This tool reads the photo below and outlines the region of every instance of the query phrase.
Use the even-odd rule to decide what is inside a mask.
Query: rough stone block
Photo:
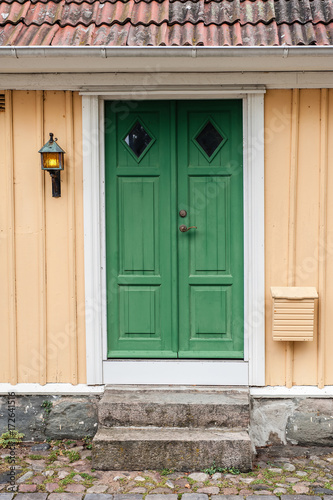
[[[240,500],[240,497],[237,495],[212,495],[212,500]]]
[[[27,396],[24,395],[15,397],[15,418],[17,431],[23,433],[25,441],[41,440],[45,439],[44,433],[45,425],[45,412],[41,405],[44,400],[48,399],[52,400],[52,398],[48,398],[44,396]],[[7,408],[7,396],[0,396],[0,416],[6,414]],[[0,418],[0,434],[8,430],[8,423],[6,418]]]
[[[176,500],[178,499],[178,495],[176,494],[150,494],[146,496],[146,500]]]
[[[79,493],[52,493],[49,495],[47,500],[82,500],[83,496],[83,494]]]
[[[286,427],[286,439],[293,444],[306,445],[314,445],[333,446],[333,436],[332,432],[333,424],[333,419],[332,415],[333,409],[332,400],[321,401],[318,405],[317,400],[311,399],[299,406],[294,414],[289,416]]]
[[[88,435],[93,435],[97,429],[97,410],[96,405],[90,399],[86,397],[77,398],[70,397],[66,398],[63,398],[55,403],[52,408],[49,417],[46,422],[45,433],[46,437],[53,439],[61,439],[65,438],[78,439]]]
[[[235,467],[243,471],[251,470],[252,463],[252,453],[251,442],[246,431],[229,432],[218,429],[207,429],[149,428],[138,429],[127,427],[120,427],[116,428],[101,428],[94,438],[92,454],[94,468],[105,470],[129,470],[160,469],[167,468],[181,471],[196,470],[210,467],[213,462],[220,463],[227,467]]]
[[[217,427],[238,428],[247,429],[249,424],[249,404],[247,391],[217,389],[208,391],[202,391],[152,390],[141,389],[136,386],[135,390],[123,390],[107,389],[99,405],[99,420],[100,424],[107,427],[116,426],[129,426],[142,427],[146,426],[169,427]]]
[[[125,494],[115,494],[114,496],[114,500],[142,500],[143,496],[142,494],[132,494],[129,493]]]
[[[109,494],[101,494],[89,493],[85,495],[84,500],[112,500],[113,496]]]
[[[24,441],[42,441],[48,437],[52,439],[60,439],[64,438],[77,439],[81,438],[87,435],[94,436],[97,430],[97,403],[99,400],[99,396],[48,396],[17,395],[15,399],[15,416],[17,431],[24,433]],[[0,396],[0,416],[6,415],[7,407],[7,396]],[[0,435],[7,430],[7,422],[5,418],[0,418]],[[49,401],[52,405],[48,415],[42,405],[44,401]],[[45,449],[49,445],[45,444],[36,446],[41,446]]]
[[[186,493],[182,495],[182,500],[208,500],[208,496],[207,494],[193,493]]]
[[[305,496],[303,495],[282,495],[281,498],[281,500],[304,500],[305,498]],[[318,496],[312,496],[306,495],[306,499],[307,500],[320,500],[322,499]],[[325,499],[326,500],[326,496]]]
[[[279,498],[279,497],[272,495],[260,495],[260,500],[275,500]],[[258,495],[250,495],[246,497],[246,500],[259,500]],[[280,497],[283,498],[284,496]],[[308,500],[308,496],[307,499]]]
[[[15,498],[15,500],[46,500],[47,496],[47,493],[19,493]],[[0,500],[3,500],[1,496],[0,495]]]

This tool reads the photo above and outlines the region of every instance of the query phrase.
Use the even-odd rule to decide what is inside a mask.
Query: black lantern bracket
[[[41,155],[41,169],[49,172],[52,180],[52,197],[61,197],[61,182],[60,173],[64,168],[64,156],[65,152],[57,143],[57,138],[54,138],[54,133],[49,133],[50,139],[39,151]]]

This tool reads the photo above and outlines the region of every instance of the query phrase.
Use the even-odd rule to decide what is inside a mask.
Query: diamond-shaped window
[[[203,127],[195,138],[195,140],[204,152],[210,160],[211,158],[224,140],[224,139],[220,133],[210,120],[209,120],[204,127]]]
[[[140,158],[151,143],[153,139],[139,121],[136,122],[124,140],[128,146],[132,151],[138,159]]]

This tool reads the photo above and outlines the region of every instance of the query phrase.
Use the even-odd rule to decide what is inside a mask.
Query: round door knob
[[[185,210],[180,210],[179,214],[181,218],[182,216],[182,218],[186,217],[187,213],[187,211]]]

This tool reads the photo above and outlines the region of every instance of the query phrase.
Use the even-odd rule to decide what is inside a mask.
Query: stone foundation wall
[[[78,439],[88,436],[94,436],[97,430],[98,421],[97,414],[97,408],[100,396],[77,396],[23,395],[16,395],[15,400],[15,426],[17,431],[24,433],[24,441],[39,441],[47,439],[61,439],[65,438],[74,439]],[[0,396],[0,435],[4,432],[8,430],[7,396]]]
[[[333,446],[333,399],[327,398],[251,398],[250,405],[250,435],[255,448],[270,445],[329,446]],[[47,439],[80,439],[86,436],[94,436],[97,430],[98,422],[97,409],[101,396],[75,396],[15,395],[15,422],[16,430],[23,433],[25,441],[39,441]],[[7,396],[0,396],[0,435],[8,429]]]
[[[281,445],[318,446],[333,446],[333,399],[325,398],[321,399],[317,398],[251,398],[251,413],[250,434],[254,447],[260,447],[270,445]]]

